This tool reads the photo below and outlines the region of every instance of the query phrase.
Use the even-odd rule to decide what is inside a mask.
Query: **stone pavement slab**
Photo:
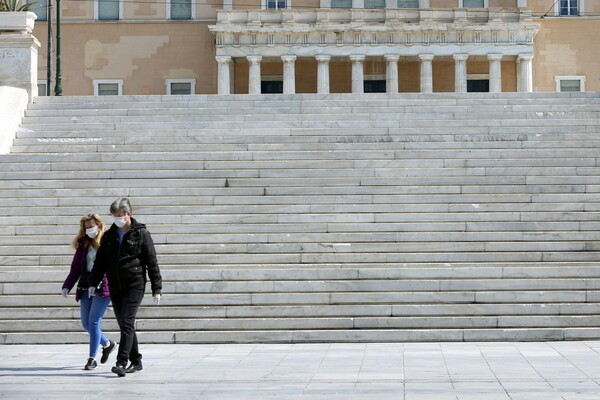
[[[86,360],[87,345],[0,345],[0,398],[13,400],[28,399],[127,399],[312,400],[330,399],[351,400],[365,399],[378,400],[600,400],[600,342],[451,343],[374,343],[275,344],[141,344],[145,370],[119,378],[109,371],[114,361],[114,352],[108,363],[92,371],[82,370]]]

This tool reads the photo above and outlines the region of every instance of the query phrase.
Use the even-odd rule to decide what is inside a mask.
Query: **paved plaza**
[[[600,342],[591,342],[480,343],[367,343],[283,344],[225,344],[193,345],[142,344],[144,370],[119,378],[109,371],[115,360],[115,352],[107,363],[92,371],[82,370],[86,357],[86,345],[0,345],[0,399],[191,399],[248,400],[253,399],[302,400],[331,399],[474,400],[585,400],[600,399]]]

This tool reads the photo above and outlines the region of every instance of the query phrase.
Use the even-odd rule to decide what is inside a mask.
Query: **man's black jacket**
[[[103,236],[97,253],[92,272],[91,285],[99,284],[105,274],[107,275],[109,287],[111,291],[115,290],[119,291],[131,287],[143,285],[147,282],[147,273],[150,279],[152,295],[161,294],[162,280],[154,246],[151,236],[145,225],[131,218],[131,225],[129,230],[125,233],[121,246],[119,244],[118,228],[114,223]]]

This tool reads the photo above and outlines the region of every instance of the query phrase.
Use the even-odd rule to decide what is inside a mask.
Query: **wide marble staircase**
[[[0,343],[87,343],[78,318],[78,306],[72,295],[65,299],[59,294],[75,251],[70,246],[82,215],[97,211],[110,223],[109,204],[118,197],[130,197],[135,217],[148,226],[156,243],[164,284],[161,306],[154,306],[148,294],[138,315],[137,326],[141,342],[176,343],[243,342],[561,340],[600,338],[600,101],[599,93],[440,94],[159,96],[37,98],[28,109],[9,155],[0,155]],[[102,324],[113,338],[117,329],[111,309]]]

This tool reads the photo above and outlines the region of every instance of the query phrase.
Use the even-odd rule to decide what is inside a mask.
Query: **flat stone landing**
[[[114,352],[108,363],[93,371],[83,371],[87,351],[87,345],[0,345],[0,398],[12,399],[179,399],[260,400],[269,399],[286,400],[331,399],[410,400],[422,399],[433,400],[520,400],[587,400],[600,399],[600,341],[589,342],[538,342],[516,343],[496,342],[474,343],[370,343],[288,344],[140,345],[144,356],[144,370],[120,379],[109,371],[115,360]]]

